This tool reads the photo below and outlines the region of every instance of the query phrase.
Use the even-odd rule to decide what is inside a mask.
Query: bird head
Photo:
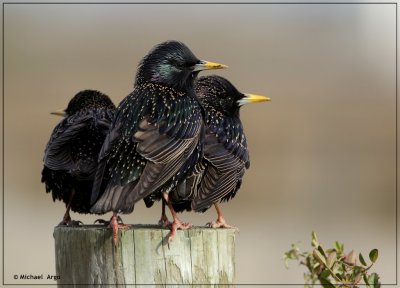
[[[183,91],[193,86],[193,82],[199,72],[203,70],[228,68],[226,65],[221,64],[198,59],[186,45],[177,41],[167,41],[157,45],[143,58],[139,64],[135,85],[139,85],[146,82],[153,82],[175,88]]]
[[[269,97],[252,94],[244,94],[237,90],[229,80],[219,76],[214,75],[210,76],[203,76],[198,79],[195,84],[195,91],[197,96],[204,106],[212,106],[216,110],[228,116],[238,116],[240,107],[245,104],[250,103],[269,101],[271,100]]]
[[[109,97],[101,92],[94,90],[84,90],[79,92],[70,100],[66,109],[60,109],[51,113],[51,114],[65,117],[86,109],[103,108],[110,108],[115,109],[115,106]]]

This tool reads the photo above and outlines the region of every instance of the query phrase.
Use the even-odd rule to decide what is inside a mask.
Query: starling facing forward
[[[70,101],[66,109],[51,113],[65,117],[54,129],[45,150],[44,165],[41,182],[45,182],[46,192],[52,192],[53,200],[62,200],[66,205],[66,211],[60,225],[73,225],[77,223],[72,221],[69,214],[70,210],[80,213],[90,213],[90,199],[94,176],[97,165],[97,158],[112,120],[115,109],[115,107],[109,97],[98,91],[90,90],[85,90],[76,94]]]
[[[211,227],[233,227],[225,222],[220,208],[218,202],[223,201],[227,201],[235,196],[241,185],[243,175],[250,164],[246,140],[239,114],[240,107],[248,103],[270,101],[269,97],[241,93],[227,80],[218,76],[208,76],[199,78],[195,86],[195,91],[205,111],[206,136],[204,142],[204,156],[203,161],[198,164],[192,176],[187,179],[187,187],[194,187],[195,192],[191,191],[186,191],[193,196],[192,202],[184,201],[179,204],[179,195],[173,198],[177,210],[181,210],[185,209],[200,212],[204,212],[214,203],[218,216],[216,223],[211,223]]]
[[[152,193],[159,191],[163,196],[171,211],[174,220],[171,227],[170,241],[178,228],[184,229],[191,226],[180,222],[168,200],[168,192],[183,179],[181,175],[189,173],[193,167],[195,161],[189,161],[195,149],[199,150],[200,135],[203,128],[202,111],[193,89],[194,81],[199,71],[207,69],[218,69],[227,67],[221,64],[199,60],[183,43],[175,41],[167,41],[156,46],[143,58],[139,65],[133,92],[122,101],[117,110],[116,115],[99,157],[99,164],[93,189],[92,202],[97,201],[92,208],[92,212],[101,214],[113,210],[113,216],[110,224],[113,229],[113,239],[115,245],[119,225],[116,220],[118,213],[132,213],[135,203]],[[103,190],[103,195],[98,197]]]

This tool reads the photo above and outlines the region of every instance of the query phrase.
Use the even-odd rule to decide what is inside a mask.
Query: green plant
[[[369,272],[371,268],[377,260],[378,256],[378,249],[371,250],[369,254],[369,264],[360,252],[357,259],[357,255],[353,250],[346,254],[344,252],[344,245],[335,240],[334,248],[324,249],[318,240],[316,233],[312,231],[311,244],[314,249],[310,252],[301,252],[297,244],[292,244],[291,249],[284,254],[285,265],[287,269],[289,260],[297,260],[302,265],[306,266],[308,270],[304,275],[305,283],[305,287],[311,287],[319,282],[324,288],[347,287],[356,288],[362,280],[367,287],[379,288],[381,286],[378,274]]]

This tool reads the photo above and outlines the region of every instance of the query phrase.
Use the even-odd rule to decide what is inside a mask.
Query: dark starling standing
[[[172,196],[172,200],[177,211],[186,209],[198,212],[205,212],[213,203],[217,211],[218,217],[216,222],[211,224],[214,227],[233,227],[225,222],[220,208],[218,202],[223,201],[227,201],[235,196],[241,185],[245,169],[249,168],[250,162],[246,139],[240,118],[239,111],[241,106],[247,103],[259,102],[271,100],[268,97],[241,93],[227,80],[218,76],[209,76],[205,77],[200,77],[196,83],[195,90],[205,112],[206,133],[204,141],[204,156],[203,161],[199,162],[194,170],[193,175],[186,180],[188,187],[195,187],[187,189],[195,189],[195,191],[187,191],[188,195],[192,195],[192,201],[179,201],[182,196],[176,195],[175,190]]]
[[[113,237],[115,245],[119,225],[116,220],[118,213],[131,213],[136,202],[157,191],[161,192],[170,209],[174,219],[171,228],[170,240],[178,228],[184,229],[190,227],[180,222],[168,201],[168,192],[181,180],[180,174],[189,173],[181,170],[192,170],[194,165],[186,165],[191,154],[199,145],[201,131],[203,126],[202,111],[193,89],[194,81],[199,71],[207,69],[218,69],[227,67],[221,64],[199,60],[184,43],[174,41],[167,41],[156,46],[143,58],[139,64],[134,87],[134,91],[123,100],[117,109],[116,115],[99,157],[99,166],[97,170],[92,199],[95,203],[91,211],[100,214],[113,210],[113,216],[110,224],[113,229]],[[103,190],[103,195],[98,197]]]
[[[96,170],[98,155],[103,143],[114,115],[115,107],[109,97],[99,91],[89,90],[85,90],[76,94],[70,101],[66,109],[51,113],[65,117],[54,129],[45,150],[44,161],[44,167],[42,171],[42,177],[41,181],[45,184],[46,192],[52,192],[53,200],[62,200],[66,205],[66,211],[60,225],[73,225],[77,223],[71,220],[69,210],[80,213],[90,213],[90,200],[94,176]]]

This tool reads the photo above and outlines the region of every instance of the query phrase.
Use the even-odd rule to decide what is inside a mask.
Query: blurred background
[[[49,112],[65,107],[72,96],[82,89],[97,89],[108,94],[117,105],[132,89],[137,63],[155,44],[170,39],[180,40],[187,44],[198,58],[228,64],[230,69],[216,72],[232,81],[239,90],[270,96],[272,102],[243,106],[241,115],[250,148],[251,166],[245,176],[242,188],[236,197],[223,207],[227,222],[240,227],[236,239],[236,283],[241,284],[303,284],[303,268],[293,262],[287,271],[281,258],[295,241],[304,249],[309,249],[311,231],[315,231],[326,248],[336,240],[344,242],[346,251],[355,250],[364,254],[377,247],[380,253],[375,269],[384,284],[395,284],[396,277],[396,4],[169,4],[165,5],[135,4],[4,4],[4,12],[4,278],[6,284],[53,284],[53,280],[14,280],[13,274],[55,274],[53,230],[63,216],[64,206],[61,202],[54,203],[40,182],[43,152],[51,132],[60,119]],[[125,223],[156,223],[160,215],[160,203],[147,210],[141,201],[133,214],[124,217]],[[181,219],[200,225],[215,219],[215,211],[211,209],[205,214],[182,214]],[[73,219],[91,224],[96,217],[72,213]]]

